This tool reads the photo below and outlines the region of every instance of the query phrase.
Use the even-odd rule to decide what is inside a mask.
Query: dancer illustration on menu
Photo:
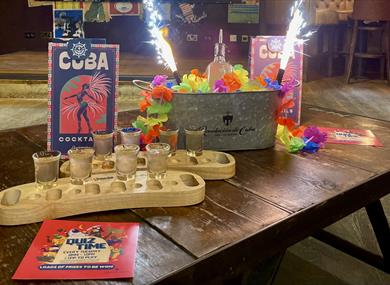
[[[93,130],[91,122],[90,117],[96,117],[97,114],[104,112],[104,108],[102,102],[110,95],[110,90],[111,80],[103,74],[98,73],[92,76],[88,83],[84,83],[81,88],[81,91],[69,96],[64,97],[65,105],[62,109],[63,114],[67,115],[69,119],[70,116],[77,120],[77,127],[78,125],[77,133],[81,134],[82,128],[82,118],[86,122],[88,129],[88,133],[91,133]],[[69,102],[68,100],[72,98],[76,98],[77,102]],[[86,97],[92,100],[86,101]]]
[[[99,103],[95,98],[88,94],[88,89],[89,91],[90,85],[88,84],[83,84],[82,86],[82,90],[81,92],[64,98],[66,100],[71,98],[76,97],[77,101],[79,105],[79,110],[77,111],[78,129],[78,133],[82,132],[81,131],[81,120],[83,115],[85,121],[87,124],[89,133],[93,132],[88,115],[88,102],[84,101],[84,97],[87,96],[97,103],[98,105]]]

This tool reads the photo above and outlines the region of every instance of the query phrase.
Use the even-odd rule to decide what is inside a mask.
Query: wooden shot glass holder
[[[235,175],[235,160],[233,156],[227,153],[207,150],[203,151],[202,155],[195,157],[191,157],[187,155],[185,150],[177,150],[175,155],[169,158],[168,159],[168,168],[171,170],[176,170],[187,171],[198,175],[207,180],[218,180],[229,179]],[[93,174],[111,173],[115,172],[115,154],[112,154],[110,158],[105,162],[97,160],[93,160]],[[145,152],[140,152],[138,158],[138,169],[147,169],[147,160]],[[67,178],[70,174],[70,170],[69,161],[65,161],[60,168],[61,176]]]
[[[205,181],[199,176],[189,172],[169,170],[166,177],[162,180],[149,180],[146,171],[137,171],[134,183],[117,181],[115,175],[103,174],[93,175],[85,185],[71,185],[69,178],[62,178],[57,181],[56,187],[46,190],[37,190],[35,183],[16,186],[0,192],[0,225],[16,225],[33,223],[42,221],[46,219],[53,219],[87,213],[121,209],[153,207],[164,207],[187,206],[197,204],[203,201],[205,197]]]

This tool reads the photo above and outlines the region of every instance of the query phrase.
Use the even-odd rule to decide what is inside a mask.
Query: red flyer
[[[96,222],[66,221],[60,220],[45,220],[33,242],[15,273],[12,279],[98,279],[130,278],[134,275],[135,258],[138,235],[139,223],[118,223]]]
[[[327,138],[326,143],[335,144],[361,145],[365,145],[379,147],[383,147],[383,145],[375,135],[369,130],[351,129],[333,128],[329,128],[319,127],[318,129],[322,132],[327,133]]]

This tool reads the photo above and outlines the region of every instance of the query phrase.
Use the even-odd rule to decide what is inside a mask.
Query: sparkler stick
[[[155,0],[143,0],[144,7],[149,14],[148,28],[152,39],[151,42],[155,47],[157,55],[158,63],[163,65],[171,70],[175,79],[178,84],[182,83],[181,82],[171,47],[169,43],[166,38],[166,28],[159,28],[159,24],[162,20],[162,18],[158,11],[156,5]]]
[[[303,28],[307,25],[303,17],[303,13],[302,8],[303,0],[296,0],[291,10],[291,20],[289,24],[283,49],[283,52],[280,65],[280,68],[277,75],[277,80],[279,84],[281,84],[285,70],[287,66],[290,56],[294,51],[294,46],[298,39],[301,34]],[[305,35],[309,37],[309,34]]]
[[[180,85],[181,81],[182,82],[180,78],[180,76],[178,72],[179,71],[175,71],[174,70],[173,75],[178,85]]]

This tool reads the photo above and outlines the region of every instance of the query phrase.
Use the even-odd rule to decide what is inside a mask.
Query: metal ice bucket
[[[184,128],[199,128],[203,127],[206,129],[205,144],[205,149],[216,150],[238,150],[261,149],[269,148],[274,146],[277,125],[275,116],[276,116],[279,100],[278,91],[260,91],[256,92],[220,93],[175,93],[172,103],[173,107],[169,115],[168,127],[173,126],[180,128],[180,132],[179,147],[184,148]]]

